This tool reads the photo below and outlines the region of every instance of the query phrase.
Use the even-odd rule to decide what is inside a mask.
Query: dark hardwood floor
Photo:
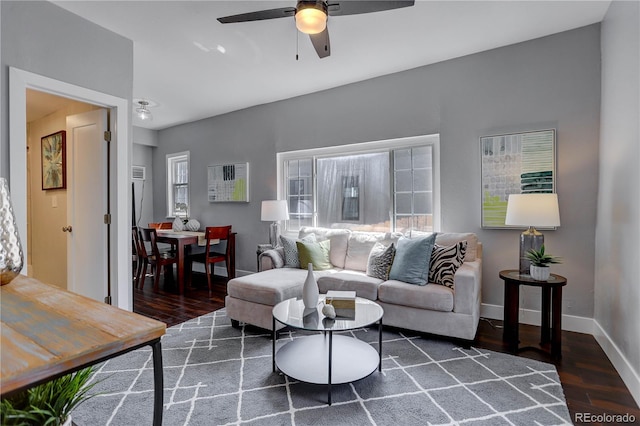
[[[588,424],[580,421],[580,413],[587,413],[592,416],[605,414],[612,415],[621,415],[628,414],[635,417],[635,424],[640,424],[640,411],[626,386],[593,336],[586,334],[562,331],[562,358],[554,363],[547,354],[534,350],[520,351],[520,356],[554,364],[558,370],[571,416],[575,424]],[[152,289],[152,279],[148,277],[145,283],[144,290],[134,289],[134,312],[165,322],[169,327],[223,307],[226,293],[226,281],[221,278],[216,280],[211,296],[209,296],[205,276],[194,272],[192,289],[182,296],[178,295],[175,284],[169,281],[166,285],[161,281],[159,293],[154,293]],[[481,319],[476,339],[473,346],[499,352],[508,352],[502,341],[502,321]],[[520,325],[521,346],[536,346],[540,338],[540,328],[535,326]],[[614,422],[597,422],[589,421],[590,425],[607,424],[619,424]]]

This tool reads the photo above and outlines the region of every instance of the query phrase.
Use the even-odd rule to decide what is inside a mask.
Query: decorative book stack
[[[329,290],[326,295],[325,303],[333,305],[336,315],[340,317],[355,318],[355,307],[356,291],[343,291]]]

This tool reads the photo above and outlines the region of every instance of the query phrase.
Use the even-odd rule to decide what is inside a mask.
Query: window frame
[[[276,153],[277,167],[277,199],[285,199],[287,192],[284,186],[288,179],[285,162],[295,160],[312,159],[313,204],[314,208],[312,224],[317,224],[316,187],[316,160],[320,158],[363,154],[379,152],[387,152],[391,155],[393,150],[418,147],[428,145],[432,147],[432,172],[433,194],[433,231],[438,233],[441,229],[441,202],[440,179],[440,134],[432,134],[409,137],[390,139],[344,145],[280,152]],[[393,200],[394,175],[393,164],[390,164],[391,182],[390,194]],[[292,233],[286,225],[284,233]],[[395,208],[394,201],[392,201],[392,208]]]
[[[190,151],[183,151],[166,155],[166,176],[167,180],[166,193],[166,198],[167,218],[174,218],[178,217],[183,218],[188,218],[190,213],[191,196],[190,195]],[[176,163],[186,161],[187,167],[187,197],[188,201],[185,215],[177,214],[173,206],[175,206],[174,199],[174,191],[176,184],[174,181],[174,168]],[[186,185],[181,183],[180,185]]]

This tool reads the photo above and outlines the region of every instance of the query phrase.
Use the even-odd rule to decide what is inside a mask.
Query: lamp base
[[[275,248],[279,245],[280,230],[280,226],[279,222],[274,222],[270,224],[269,237],[269,242],[271,246]]]
[[[531,262],[525,257],[526,253],[530,250],[539,250],[544,243],[544,235],[536,230],[534,227],[530,227],[520,235],[520,242],[519,255],[520,253],[519,270],[519,274],[529,274]]]

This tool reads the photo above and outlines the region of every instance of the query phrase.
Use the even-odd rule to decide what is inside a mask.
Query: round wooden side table
[[[529,347],[519,349],[519,325],[518,321],[519,301],[519,286],[524,285],[541,287],[542,292],[542,299],[541,338],[540,345],[550,344],[550,354],[553,359],[560,359],[561,353],[562,287],[567,284],[567,278],[552,273],[547,281],[537,281],[527,274],[520,274],[518,270],[504,270],[499,273],[500,278],[504,280],[505,285],[504,300],[504,318],[503,341],[507,343],[510,351],[515,353],[521,350],[529,349]]]

